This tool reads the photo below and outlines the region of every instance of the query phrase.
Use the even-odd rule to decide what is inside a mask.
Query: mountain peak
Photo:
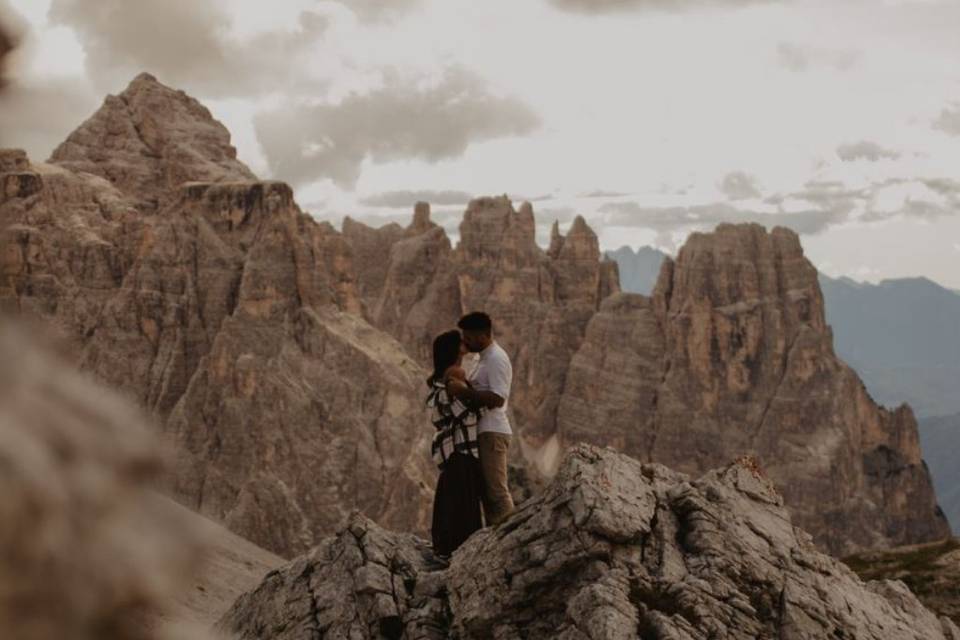
[[[169,203],[171,195],[185,182],[251,181],[257,178],[237,157],[236,149],[230,144],[230,133],[201,103],[181,91],[166,86],[149,73],[140,73],[120,95],[108,96],[99,110],[79,127],[54,151],[50,161],[65,168],[97,175],[108,180],[146,211],[154,211]]]
[[[140,72],[131,82],[131,86],[137,84],[160,84],[157,78],[153,75],[148,72]]]

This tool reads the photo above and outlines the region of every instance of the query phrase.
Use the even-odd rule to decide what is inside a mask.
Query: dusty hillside
[[[162,625],[172,628],[186,624],[209,629],[230,607],[239,596],[259,584],[268,573],[284,564],[284,559],[262,549],[213,522],[191,512],[184,507],[168,499],[161,499],[159,508],[174,518],[189,522],[204,544],[203,556],[196,566],[196,572],[182,589],[172,596],[159,616]]]

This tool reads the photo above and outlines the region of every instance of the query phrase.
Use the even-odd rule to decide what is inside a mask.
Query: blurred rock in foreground
[[[185,583],[201,556],[200,535],[188,519],[164,507],[150,488],[162,466],[155,439],[145,430],[140,412],[113,394],[104,391],[38,347],[29,333],[0,319],[0,524],[0,626],[2,637],[20,640],[151,640],[167,636],[155,621],[165,604],[185,590]],[[176,638],[200,638],[204,635],[179,629]]]

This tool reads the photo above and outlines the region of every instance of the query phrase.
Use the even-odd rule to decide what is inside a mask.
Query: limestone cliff
[[[340,233],[300,212],[287,184],[257,181],[235,158],[227,132],[198,103],[144,75],[90,119],[54,155],[54,164],[31,164],[21,152],[0,151],[2,243],[0,258],[0,302],[4,307],[51,322],[73,346],[82,367],[152,410],[176,449],[179,462],[171,483],[178,499],[265,547],[282,554],[298,553],[344,521],[351,509],[359,508],[391,526],[424,530],[432,493],[433,469],[428,459],[429,425],[423,418],[421,391],[426,374],[392,338],[365,324],[350,249]]]
[[[141,74],[120,94],[108,97],[101,108],[68,137],[52,154],[50,161],[73,171],[81,171],[104,177],[133,199],[145,211],[156,210],[168,203],[182,183],[188,181],[223,181],[256,179],[252,172],[236,158],[236,150],[230,144],[230,134],[224,126],[215,120],[204,106],[184,93],[164,86],[149,74]]]
[[[746,453],[758,456],[783,494],[797,524],[812,532],[822,546],[838,553],[940,538],[950,535],[921,458],[915,419],[907,406],[891,412],[875,405],[855,373],[835,356],[815,270],[804,257],[796,234],[780,227],[769,233],[757,225],[722,225],[713,233],[692,235],[675,261],[667,260],[652,299],[630,294],[610,298],[591,322],[583,345],[573,360],[559,411],[558,430],[564,444],[583,440],[614,445],[640,459],[660,462],[690,473],[698,473]]]
[[[536,244],[534,213],[529,202],[515,210],[508,197],[478,198],[469,204],[460,227],[460,242],[455,249],[441,228],[426,222],[429,210],[422,207],[402,239],[392,244],[382,296],[371,316],[372,322],[399,339],[411,354],[427,359],[432,337],[454,326],[461,315],[468,311],[482,309],[495,318],[497,339],[512,356],[515,375],[511,401],[515,422],[522,426],[526,443],[539,450],[555,431],[556,411],[570,360],[579,346],[587,324],[605,297],[619,290],[615,263],[601,259],[597,237],[581,217],[576,219],[565,237],[558,236],[557,247],[546,252]],[[361,274],[368,268],[364,262],[356,267]]]
[[[86,122],[54,154],[52,163],[31,163],[22,152],[0,150],[0,306],[50,322],[71,345],[81,366],[150,409],[179,454],[173,488],[178,499],[280,555],[300,552],[343,523],[354,507],[392,527],[425,530],[434,480],[422,394],[430,341],[468,310],[485,309],[496,319],[497,337],[514,360],[513,419],[530,486],[555,470],[563,449],[579,441],[611,444],[644,460],[664,461],[696,474],[745,452],[760,455],[802,524],[832,551],[923,541],[946,534],[916,444],[916,428],[908,408],[890,414],[877,408],[855,377],[833,354],[815,276],[793,233],[724,226],[714,234],[694,235],[675,263],[666,264],[654,298],[620,295],[616,265],[601,258],[597,237],[581,217],[562,235],[556,226],[547,251],[536,245],[534,212],[528,203],[516,209],[506,197],[476,199],[466,209],[457,247],[431,219],[428,204],[418,204],[411,225],[375,230],[347,220],[342,233],[303,214],[284,183],[259,181],[237,159],[226,131],[199,103],[143,74]]]
[[[713,233],[692,235],[676,260],[665,262],[653,297],[617,293],[616,265],[601,261],[597,237],[579,217],[564,237],[556,224],[546,253],[535,244],[533,211],[528,204],[515,211],[507,199],[487,198],[473,201],[465,212],[459,245],[453,250],[441,229],[431,228],[418,235],[407,229],[406,238],[392,245],[385,287],[372,322],[395,335],[412,352],[426,359],[430,339],[468,310],[484,309],[495,318],[497,340],[508,350],[514,362],[513,418],[527,463],[549,476],[565,448],[579,441],[612,446],[639,458],[669,464],[690,473],[700,473],[746,453],[759,456],[785,494],[798,522],[829,550],[839,553],[941,538],[949,534],[920,455],[915,421],[908,407],[891,412],[876,406],[853,371],[835,356],[815,270],[804,256],[797,235],[783,228],[767,232],[758,225],[722,225]]]
[[[455,555],[448,569],[435,563],[426,543],[408,535],[388,532],[358,514],[343,531],[265,578],[258,588],[239,598],[218,626],[242,640],[303,640],[320,637],[440,639],[513,638],[584,640],[652,638],[671,640],[782,638],[792,639],[851,638],[878,640],[957,640],[960,631],[952,621],[928,611],[900,581],[863,582],[843,564],[818,552],[805,533],[791,524],[779,495],[748,459],[693,479],[656,464],[644,464],[612,451],[581,445],[571,450],[551,486],[501,525],[475,534]]]

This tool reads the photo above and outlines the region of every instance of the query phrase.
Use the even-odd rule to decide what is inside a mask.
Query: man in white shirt
[[[507,461],[512,432],[507,413],[507,408],[512,380],[512,365],[506,352],[492,339],[492,321],[486,313],[475,312],[462,317],[458,324],[463,336],[463,341],[469,351],[479,354],[479,364],[469,376],[470,386],[460,383],[454,391],[457,396],[483,407],[484,411],[477,428],[480,463],[484,479],[484,510],[488,525],[495,525],[504,520],[515,508],[509,489],[507,474]]]

